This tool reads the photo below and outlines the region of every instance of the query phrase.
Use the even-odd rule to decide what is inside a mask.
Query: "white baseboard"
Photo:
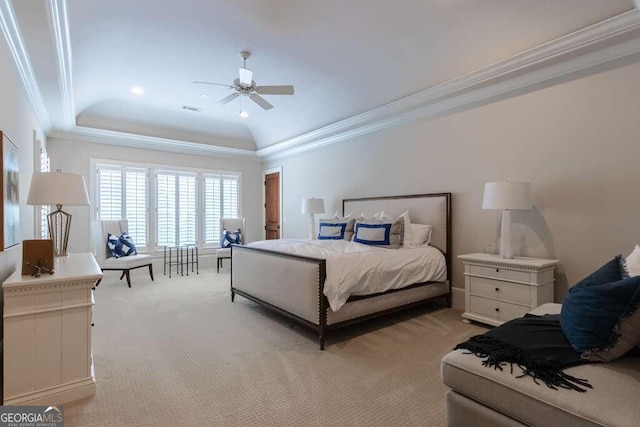
[[[453,287],[452,290],[452,308],[465,311],[465,290],[460,288]]]
[[[60,405],[87,397],[95,395],[96,389],[96,385],[94,377],[84,379],[21,394],[16,396],[5,397],[3,405]]]

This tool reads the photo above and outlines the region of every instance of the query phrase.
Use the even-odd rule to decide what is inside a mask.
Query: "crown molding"
[[[75,110],[75,106],[73,94],[72,63],[72,54],[66,0],[49,0],[47,10],[50,21],[54,44],[56,51],[57,57],[59,88],[61,96],[62,106],[63,125],[65,129],[71,129],[76,125]]]
[[[358,115],[257,150],[257,156],[273,159],[292,155],[408,122],[438,117],[505,98],[509,96],[533,90],[578,72],[587,70],[640,52],[640,11],[634,9],[526,51],[476,71],[429,88]]]
[[[48,131],[51,127],[51,122],[45,105],[27,52],[22,37],[15,15],[13,8],[9,0],[0,0],[0,27],[11,52],[19,74],[23,83],[37,120],[44,132]]]
[[[54,130],[48,133],[47,137],[52,138],[127,147],[194,155],[231,158],[262,162],[257,156],[256,151],[177,140],[126,133],[78,126],[68,130]]]

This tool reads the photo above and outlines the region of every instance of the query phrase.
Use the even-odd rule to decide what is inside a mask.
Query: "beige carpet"
[[[444,424],[444,387],[440,380],[440,359],[457,343],[482,331],[482,327],[463,324],[457,311],[436,307],[421,309],[350,327],[327,340],[326,351],[320,351],[313,333],[238,296],[235,303],[230,303],[228,267],[218,275],[213,268],[191,276],[169,278],[160,274],[153,283],[143,271],[132,272],[133,288],[129,290],[116,272],[108,272],[95,294],[93,352],[98,394],[91,398],[65,405],[66,426],[232,426],[236,425],[287,426],[392,426],[438,426]]]

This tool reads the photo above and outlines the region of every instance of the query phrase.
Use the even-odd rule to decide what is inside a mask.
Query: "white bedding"
[[[388,249],[342,240],[310,240],[283,239],[252,242],[248,246],[316,258],[326,259],[326,277],[324,292],[333,311],[337,311],[351,295],[367,295],[404,287],[413,284],[431,281],[445,281],[447,276],[445,257],[438,249],[429,246],[417,247],[403,247],[396,249]]]

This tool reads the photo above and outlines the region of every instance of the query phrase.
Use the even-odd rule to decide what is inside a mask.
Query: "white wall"
[[[242,212],[246,219],[246,236],[247,241],[263,239],[262,208],[262,173],[263,165],[259,162],[243,160],[170,153],[159,151],[138,149],[75,141],[63,140],[51,137],[48,141],[48,151],[51,158],[51,170],[61,169],[66,172],[72,172],[84,175],[87,185],[90,186],[90,159],[94,158],[106,160],[118,160],[147,163],[169,166],[178,166],[242,172]],[[69,241],[69,252],[91,251],[89,239],[93,209],[89,207],[67,207],[66,211],[73,215],[72,224]]]
[[[453,192],[453,254],[498,250],[492,244],[499,234],[500,212],[481,210],[484,182],[503,180],[532,181],[535,209],[531,211],[514,211],[514,251],[516,255],[556,258],[561,261],[557,274],[556,300],[561,301],[569,286],[618,253],[629,254],[640,238],[640,117],[640,65],[636,64],[438,119],[403,125],[284,159],[268,162],[265,167],[283,166],[284,188],[284,237],[306,237],[307,218],[299,212],[302,197],[325,197],[327,215],[340,210],[342,198],[446,192]],[[464,288],[461,263],[457,259],[454,263],[453,282],[455,287]]]
[[[0,37],[0,130],[6,133],[19,149],[19,172],[20,226],[22,239],[33,239],[35,224],[34,216],[35,208],[25,204],[34,167],[34,130],[40,140],[43,134],[34,114],[16,67],[4,37]],[[0,283],[6,279],[16,268],[21,261],[22,255],[22,245],[20,244],[0,253]]]

